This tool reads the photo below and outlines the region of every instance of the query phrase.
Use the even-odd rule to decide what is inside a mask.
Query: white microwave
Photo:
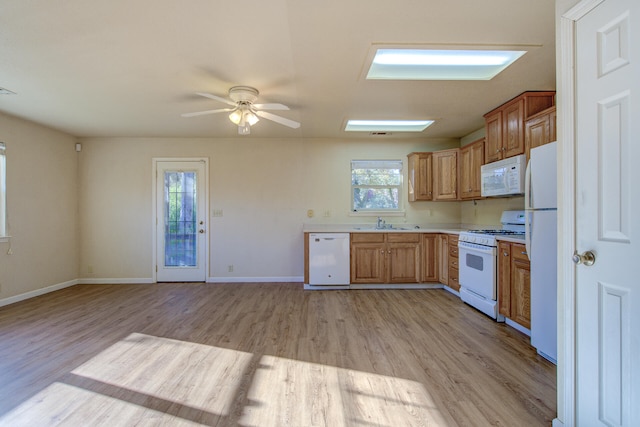
[[[499,197],[512,196],[524,194],[525,181],[526,159],[526,155],[519,155],[481,166],[481,195],[484,197]]]

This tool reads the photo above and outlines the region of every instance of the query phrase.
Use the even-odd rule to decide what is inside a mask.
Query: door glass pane
[[[196,182],[197,176],[195,172],[171,171],[164,173],[164,200],[165,246],[165,267],[193,267],[197,265],[197,211]]]

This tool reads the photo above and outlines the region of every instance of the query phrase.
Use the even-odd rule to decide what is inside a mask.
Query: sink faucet
[[[385,222],[381,217],[377,217],[377,221],[376,228],[379,229],[383,229],[385,226]]]

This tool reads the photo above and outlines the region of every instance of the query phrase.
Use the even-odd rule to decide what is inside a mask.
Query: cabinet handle
[[[389,249],[388,254],[391,254],[391,250],[390,251]]]
[[[506,253],[505,251],[503,254],[504,257],[507,257],[508,255],[507,251]]]
[[[522,251],[521,254],[523,255],[527,255],[527,252],[526,251]]]
[[[496,151],[496,153],[501,153],[499,152],[501,151],[499,147]]]

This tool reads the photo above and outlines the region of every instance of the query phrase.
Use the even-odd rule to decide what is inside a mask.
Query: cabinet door
[[[449,251],[448,236],[445,234],[440,234],[438,237],[438,249],[439,253],[438,266],[438,282],[444,285],[448,285],[448,268],[449,262],[448,257]]]
[[[357,243],[351,245],[351,283],[358,284],[385,283],[385,273],[386,249],[384,244],[376,243]]]
[[[502,159],[502,113],[499,109],[498,111],[485,115],[485,162],[488,163]]]
[[[459,149],[452,149],[450,150],[444,150],[433,153],[434,183],[434,200],[457,200],[458,170],[458,153]]]
[[[387,258],[388,279],[389,283],[420,283],[420,268],[421,264],[420,253],[420,243],[389,243],[387,246]]]
[[[502,149],[503,153],[502,158],[510,157],[524,153],[524,100],[518,99],[506,105],[503,110],[503,145]]]
[[[548,113],[528,120],[525,124],[525,142],[527,158],[530,158],[530,150],[537,147],[545,144],[551,141],[550,126],[550,117]]]
[[[417,201],[425,201],[432,200],[432,191],[433,187],[432,182],[432,177],[433,173],[432,168],[432,153],[424,152],[426,153],[412,153],[408,155],[408,176],[409,180],[408,199],[410,202]]]
[[[511,316],[512,320],[529,329],[531,316],[530,305],[530,263],[526,253],[526,246],[519,244],[511,244]]]
[[[499,313],[511,319],[511,244],[507,242],[498,242],[498,285],[498,305]]]
[[[484,139],[480,139],[460,149],[460,156],[459,160],[460,172],[460,199],[473,199],[481,197],[481,169],[484,159]]]
[[[424,234],[422,242],[422,282],[438,282],[438,250],[439,234]]]

